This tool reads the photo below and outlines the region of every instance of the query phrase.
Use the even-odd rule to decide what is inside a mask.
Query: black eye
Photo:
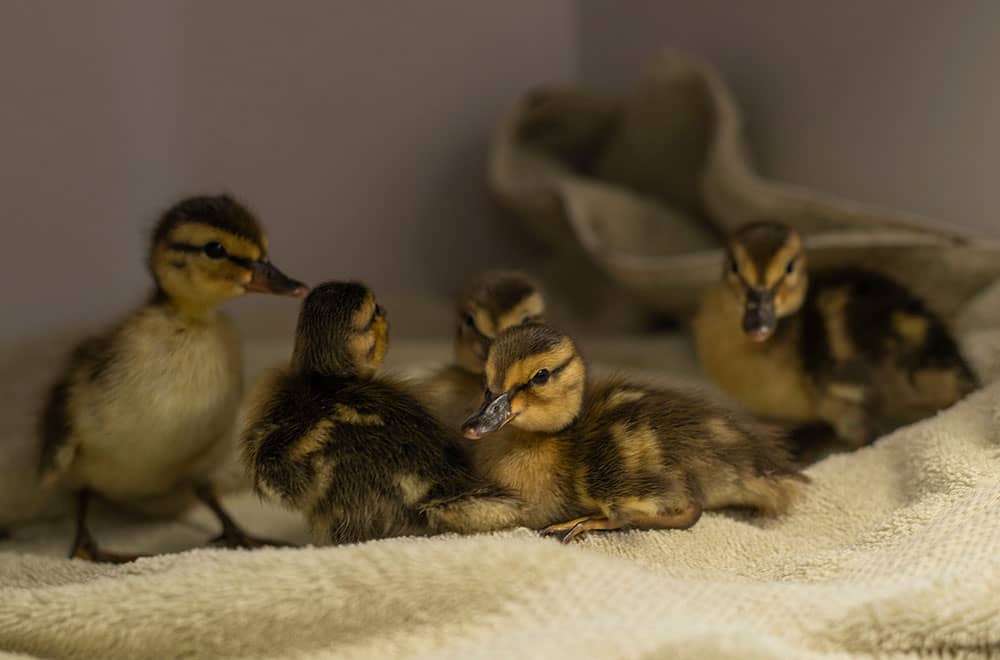
[[[794,259],[788,263],[786,267],[785,272],[787,275],[791,275],[795,270],[797,260]]]
[[[466,314],[463,318],[463,323],[467,326],[471,328],[475,328],[475,322],[471,314]]]
[[[537,371],[534,375],[531,380],[532,384],[539,385],[543,385],[549,380],[550,374],[549,369],[542,368]]]
[[[224,247],[221,243],[213,241],[204,245],[203,250],[206,255],[207,256],[213,259],[220,259],[226,256],[227,253]]]
[[[735,274],[739,274],[739,268],[735,260],[736,259],[729,259],[729,269],[731,273]]]

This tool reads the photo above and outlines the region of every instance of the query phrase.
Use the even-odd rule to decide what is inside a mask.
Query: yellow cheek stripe
[[[373,295],[369,293],[361,305],[351,318],[352,327],[356,330],[365,330],[371,320],[374,313],[376,303]]]
[[[544,311],[544,302],[540,293],[534,292],[524,299],[510,311],[499,318],[495,329],[497,333],[501,332],[506,329],[520,324],[523,318],[541,315]]]
[[[230,255],[255,261],[261,258],[262,254],[260,247],[253,242],[209,225],[193,222],[180,224],[168,237],[168,242],[181,243],[200,246],[213,241],[221,243]]]
[[[779,250],[775,254],[771,259],[768,265],[766,273],[766,285],[771,288],[786,275],[786,269],[790,260],[800,252],[800,247],[798,237],[793,235],[791,239]],[[800,262],[796,267],[796,274],[805,264]],[[794,274],[788,277],[794,277]]]
[[[753,286],[759,286],[759,277],[755,265],[742,245],[734,244],[731,248],[732,255],[739,269],[740,274],[746,282]]]
[[[477,308],[470,311],[476,326],[480,333],[487,337],[492,339],[497,334],[498,330],[489,314],[483,309]]]

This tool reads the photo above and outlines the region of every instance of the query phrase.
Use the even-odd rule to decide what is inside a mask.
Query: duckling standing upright
[[[101,550],[87,529],[86,518],[91,493],[124,503],[154,499],[188,487],[217,515],[224,529],[219,541],[234,546],[254,546],[261,542],[245,534],[221,508],[210,484],[211,474],[228,448],[240,398],[242,374],[239,339],[232,325],[216,308],[222,301],[253,291],[302,296],[308,288],[284,275],[268,261],[266,239],[256,219],[247,209],[228,196],[188,198],[168,210],[156,226],[148,261],[156,287],[151,300],[110,330],[76,346],[59,381],[52,387],[40,420],[41,457],[40,474],[43,482],[61,481],[78,492],[77,533],[70,556],[98,561],[125,561],[133,558]]]
[[[452,532],[471,533],[513,526],[520,518],[521,502],[507,490],[474,476],[457,432],[446,428],[399,384],[374,376],[388,349],[388,323],[372,292],[359,283],[328,283],[314,288],[302,307],[290,370],[276,370],[259,382],[251,396],[247,426],[243,434],[245,464],[253,476],[256,489],[304,512],[318,542],[346,543],[395,536]]]
[[[693,323],[698,351],[704,369],[728,393],[754,413],[762,417],[796,423],[821,421],[829,423],[840,438],[856,448],[870,442],[880,433],[948,407],[975,388],[977,381],[943,322],[902,285],[882,275],[858,269],[838,269],[807,276],[806,258],[799,235],[785,224],[758,221],[740,229],[729,242],[723,282],[707,294]]]
[[[488,271],[478,276],[467,285],[460,295],[457,307],[457,324],[454,345],[455,362],[435,373],[422,384],[417,393],[421,401],[452,428],[458,429],[464,420],[478,408],[482,398],[482,375],[489,346],[495,336],[504,330],[515,325],[540,321],[545,310],[544,296],[538,284],[526,275],[517,271]]]
[[[589,530],[686,528],[696,524],[703,510],[730,507],[747,507],[774,514],[785,511],[807,478],[798,473],[781,438],[758,424],[694,394],[613,379],[585,388],[585,364],[569,336],[541,324],[513,327],[497,337],[490,348],[485,370],[487,390],[481,410],[464,424],[465,436],[477,440],[510,424],[512,432],[481,440],[483,448],[477,454],[478,468],[486,476],[520,494],[527,503],[523,524],[562,536],[564,543]]]

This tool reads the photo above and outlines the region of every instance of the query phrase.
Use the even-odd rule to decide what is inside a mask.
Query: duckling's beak
[[[306,296],[309,291],[309,287],[303,283],[288,277],[268,261],[254,261],[251,266],[252,272],[252,278],[245,286],[246,292],[253,292],[268,293],[280,295],[287,295],[300,298]]]
[[[745,308],[742,323],[743,330],[750,339],[756,342],[762,342],[768,339],[775,331],[777,324],[777,320],[772,291],[752,289],[747,292]]]
[[[478,439],[485,435],[499,430],[512,419],[512,415],[509,394],[503,393],[491,401],[486,401],[478,412],[467,420],[462,426],[462,430],[465,437],[471,439]]]

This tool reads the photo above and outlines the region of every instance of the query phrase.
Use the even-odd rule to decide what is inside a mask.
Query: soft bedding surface
[[[1000,653],[1000,384],[993,384],[932,419],[901,430],[858,452],[830,456],[808,470],[814,482],[789,516],[771,521],[736,513],[709,513],[691,530],[594,534],[569,547],[522,529],[491,535],[387,540],[352,546],[239,551],[195,548],[216,532],[209,513],[197,509],[174,522],[129,516],[101,511],[92,525],[98,539],[119,551],[171,552],[123,566],[105,566],[64,559],[73,524],[63,516],[16,527],[13,539],[0,543],[0,650],[40,657],[130,658],[209,657],[684,657],[795,658],[938,653],[972,656]],[[5,393],[0,512],[57,513],[65,508],[58,500],[44,501],[32,489],[22,408],[30,391],[49,374],[22,352],[18,361],[25,371]],[[688,345],[676,336],[591,343],[589,353],[599,363],[694,379],[698,375]],[[246,492],[234,492],[225,502],[252,531],[305,542],[305,530],[297,515],[262,503]],[[398,341],[391,353],[395,366],[417,369],[448,357],[445,345]],[[968,354],[990,381],[998,342],[995,333],[982,331],[964,337]],[[251,343],[248,357],[252,372],[287,357],[287,341]]]

